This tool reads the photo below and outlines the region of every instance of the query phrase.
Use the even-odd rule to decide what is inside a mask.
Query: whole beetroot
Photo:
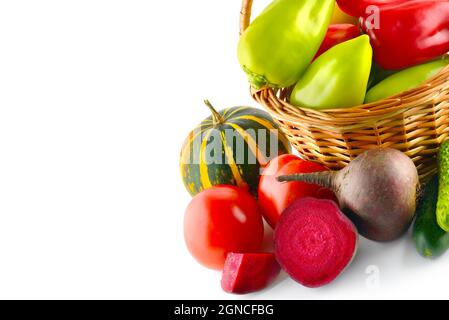
[[[360,234],[369,239],[377,241],[389,241],[398,238],[407,230],[415,215],[417,191],[419,184],[418,172],[412,160],[403,153],[393,149],[386,148],[384,149],[375,149],[364,152],[354,160],[345,168],[336,172],[321,172],[309,174],[301,174],[277,177],[279,181],[301,181],[321,185],[334,191],[338,199],[343,212],[352,220],[357,227]]]

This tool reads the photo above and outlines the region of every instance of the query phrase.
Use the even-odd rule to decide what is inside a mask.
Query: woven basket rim
[[[340,130],[350,130],[357,127],[366,125],[366,121],[375,122],[392,116],[397,113],[401,113],[419,104],[420,100],[424,100],[429,101],[429,98],[438,103],[438,92],[449,86],[449,64],[437,74],[418,87],[408,90],[382,100],[366,104],[344,108],[323,109],[319,110],[308,108],[294,106],[287,102],[285,96],[279,95],[281,90],[268,87],[257,89],[250,87],[250,92],[254,99],[266,107],[270,108],[272,115],[279,120],[295,121],[302,120],[306,122],[310,122],[310,125],[319,125],[320,128],[325,129],[326,124],[332,125],[328,128],[334,130],[336,122],[340,125]],[[240,13],[240,35],[250,24],[253,0],[242,0],[242,7]],[[284,92],[289,90],[283,88]],[[358,125],[353,122],[360,122]],[[343,126],[346,122],[347,126]]]

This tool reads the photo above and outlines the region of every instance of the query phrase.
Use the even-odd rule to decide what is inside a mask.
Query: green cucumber
[[[413,235],[412,235],[417,251],[423,256],[427,258],[435,258],[442,255],[449,247],[449,233],[448,233],[441,229],[437,223],[436,216],[436,205],[438,197],[438,184],[439,186],[438,176],[434,176],[426,185],[423,198],[417,209],[417,216],[413,228]]]
[[[444,231],[449,232],[449,140],[441,144],[438,156],[439,176],[439,186],[437,207],[436,212],[437,220],[438,224]]]

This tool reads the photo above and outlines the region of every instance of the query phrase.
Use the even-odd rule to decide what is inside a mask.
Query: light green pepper
[[[370,89],[388,77],[392,75],[398,71],[391,70],[387,70],[383,69],[374,62],[373,61],[370,76],[368,83],[368,90]]]
[[[371,88],[366,94],[365,103],[370,103],[384,99],[419,86],[435,75],[449,63],[449,60],[437,60],[405,69],[394,74],[388,77]]]
[[[335,8],[335,0],[274,0],[251,24],[241,36],[238,47],[238,59],[243,69],[247,74],[252,87],[259,88],[264,86],[279,87],[289,87],[296,83],[310,63],[318,50],[324,38]]]
[[[367,35],[363,35],[359,37],[342,43],[330,49],[315,60],[306,71],[304,75],[295,86],[290,97],[290,102],[296,106],[318,109],[344,108],[362,104],[364,100],[372,62],[372,49]]]

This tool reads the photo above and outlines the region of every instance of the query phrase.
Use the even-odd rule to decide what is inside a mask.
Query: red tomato
[[[259,205],[265,219],[272,228],[275,227],[281,214],[291,203],[300,198],[307,197],[311,197],[323,199],[330,199],[337,202],[335,195],[331,190],[316,185],[297,182],[280,183],[276,179],[276,176],[300,173],[309,173],[328,170],[324,166],[310,161],[305,161],[294,155],[289,154],[280,156],[271,160],[261,175],[258,192]]]
[[[184,234],[186,243],[189,250],[199,263],[211,269],[222,269],[228,252],[242,253],[247,252],[257,252],[261,247],[264,233],[263,222],[256,200],[246,191],[234,186],[222,185],[209,188],[196,195],[192,200],[186,210],[184,221]]]

